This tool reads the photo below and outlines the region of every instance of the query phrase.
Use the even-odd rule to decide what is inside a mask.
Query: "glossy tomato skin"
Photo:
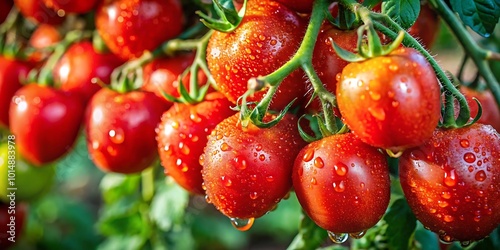
[[[162,165],[165,169],[165,173],[171,176],[177,183],[190,192],[196,194],[204,194],[205,192],[202,187],[201,165],[199,159],[207,142],[207,137],[215,127],[216,125],[235,113],[231,108],[232,104],[221,93],[215,92],[207,95],[204,101],[195,105],[176,103],[167,111],[163,114],[162,119],[157,131],[158,150]]]
[[[294,54],[299,46],[305,32],[305,23],[296,13],[279,3],[271,1],[257,0],[247,2],[246,14],[237,29],[230,33],[216,32],[211,36],[207,49],[207,64],[214,78],[218,88],[231,102],[236,103],[237,99],[247,91],[248,80],[253,77],[263,76],[273,72],[287,62]],[[304,94],[305,84],[302,71],[297,70],[283,80],[271,104],[271,109],[280,110],[295,98],[302,98]],[[247,98],[247,101],[257,101],[261,99],[268,89],[264,89]]]
[[[293,171],[293,186],[298,199],[304,210],[317,225],[333,233],[356,233],[364,231],[375,225],[381,218],[388,207],[390,196],[390,184],[388,164],[385,155],[374,148],[364,143],[351,133],[328,136],[309,144],[302,149],[295,160]]]
[[[9,112],[10,124],[11,131],[16,137],[16,143],[20,154],[30,162],[36,165],[41,165],[52,162],[58,159],[71,149],[77,137],[83,116],[84,111],[84,107],[79,98],[71,94],[52,88],[35,84],[30,84],[23,87],[17,91],[12,99]]]
[[[157,145],[155,139],[155,129],[160,121],[162,113],[167,110],[169,106],[154,94],[149,92],[139,91],[134,91],[122,94],[106,88],[103,88],[96,93],[91,100],[88,105],[85,117],[85,129],[89,154],[95,164],[104,171],[122,173],[126,174],[139,172],[150,166],[157,157]]]
[[[17,203],[13,206],[9,204],[0,203],[0,249],[7,249],[16,243],[11,241],[10,242],[9,237],[15,236],[15,242],[19,241],[22,232],[26,222],[28,210],[27,204],[21,203]]]
[[[67,13],[86,13],[90,11],[95,7],[98,2],[98,0],[87,0],[83,1],[79,0],[43,0],[44,4],[48,7],[55,10],[62,10]]]
[[[312,5],[313,7],[314,0],[277,0],[275,1],[279,2],[293,10],[294,10],[300,13],[310,13],[312,10]]]
[[[400,181],[405,195],[412,210],[424,226],[439,234],[441,239],[448,241],[458,240],[463,241],[479,240],[485,237],[500,224],[500,214],[497,209],[500,205],[500,152],[500,136],[490,125],[475,124],[464,128],[444,130],[437,129],[431,139],[421,146],[407,150],[400,158]]]
[[[22,78],[26,77],[28,73],[32,67],[30,63],[2,56],[0,56],[0,126],[9,127],[9,108],[11,100],[17,90],[23,86],[21,82]]]
[[[34,166],[28,162],[19,154],[15,150],[16,144],[10,144],[10,148],[7,142],[0,143],[0,200],[6,203],[10,201],[9,195],[11,190],[9,188],[17,187],[15,194],[16,202],[23,201],[32,201],[40,197],[48,191],[49,191],[55,179],[55,169],[53,165],[48,165],[41,167]],[[13,186],[9,179],[12,175],[13,169],[15,172],[15,185]]]
[[[490,125],[498,132],[500,131],[500,109],[495,100],[492,93],[488,90],[480,91],[475,90],[462,85],[460,88],[460,92],[465,96],[470,109],[470,114],[471,118],[476,117],[479,108],[477,104],[472,98],[476,98],[480,103],[482,108],[482,113],[481,117],[477,122]]]
[[[45,23],[53,25],[61,24],[64,20],[64,18],[59,16],[56,11],[47,7],[43,2],[43,0],[14,0],[14,3],[24,17],[37,24],[40,23]]]
[[[203,165],[202,174],[208,200],[222,213],[231,218],[247,219],[260,217],[269,211],[290,191],[293,162],[301,147],[305,145],[296,128],[297,120],[295,116],[288,114],[276,125],[268,129],[261,129],[250,123],[245,129],[239,121],[239,114],[235,114],[218,124],[208,137],[208,142],[200,161]]]
[[[381,56],[357,63],[351,63],[344,68],[337,87],[337,99],[339,109],[346,124],[362,141],[370,145],[398,152],[407,148],[420,145],[431,136],[440,118],[440,86],[432,68],[421,54],[411,48],[401,48],[394,51],[387,56]]]
[[[145,50],[151,51],[155,49],[163,42],[173,38],[180,34],[183,27],[184,19],[181,4],[179,0],[104,0],[97,9],[96,16],[96,27],[103,40],[110,50],[124,59],[129,59],[141,56]]]
[[[179,76],[188,68],[192,65],[195,54],[181,54],[173,57],[160,58],[153,61],[144,67],[144,81],[142,89],[148,91],[155,93],[160,98],[164,99],[163,95],[161,90],[174,97],[180,97],[179,90]],[[198,73],[198,84],[201,86],[207,84],[207,78],[201,69]],[[189,89],[191,73],[189,73],[180,79],[188,91]]]
[[[87,41],[84,41],[73,44],[60,59],[53,70],[55,84],[59,86],[63,91],[73,92],[81,97],[84,103],[87,103],[90,99],[101,87],[97,84],[92,82],[92,78],[99,78],[104,84],[109,84],[111,74],[115,68],[123,64],[125,61],[111,53],[99,53],[95,51],[91,42]]]

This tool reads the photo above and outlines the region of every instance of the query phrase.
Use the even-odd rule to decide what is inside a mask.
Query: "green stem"
[[[498,105],[500,106],[500,84],[493,74],[487,60],[494,59],[499,56],[488,50],[483,49],[477,44],[464,27],[462,23],[447,5],[441,0],[429,0],[431,4],[441,17],[447,24],[459,41],[467,54],[473,61],[493,94]]]
[[[148,203],[152,201],[154,194],[154,166],[152,166],[142,171],[141,175],[142,195],[144,201]]]

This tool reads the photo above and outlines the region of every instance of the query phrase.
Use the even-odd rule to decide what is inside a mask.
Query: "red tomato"
[[[164,98],[161,90],[174,97],[180,97],[179,90],[179,76],[188,68],[192,65],[194,58],[194,54],[182,54],[177,56],[157,59],[148,64],[144,68],[144,82],[142,88],[144,90],[152,92],[161,98]],[[207,81],[206,75],[200,70],[198,74],[198,82],[200,86],[205,85]],[[187,90],[189,90],[190,78],[191,73],[189,73],[181,79]]]
[[[7,249],[11,246],[20,240],[20,237],[24,227],[27,214],[27,205],[23,203],[14,203],[10,204],[0,203],[0,249]]]
[[[237,99],[247,91],[248,80],[253,77],[263,76],[273,72],[285,63],[294,55],[302,40],[305,30],[305,23],[296,13],[277,2],[260,0],[248,1],[245,15],[237,29],[229,33],[215,32],[210,39],[207,49],[207,64],[214,78],[218,88],[231,102],[236,103]],[[271,104],[271,109],[282,109],[295,98],[302,98],[305,87],[305,82],[302,71],[297,70],[283,80]],[[258,92],[253,96],[246,101],[256,101],[261,100],[267,89]]]
[[[24,17],[35,23],[45,23],[53,25],[59,24],[63,22],[64,18],[58,15],[56,11],[47,7],[43,2],[43,0],[14,0],[14,3],[18,8]]]
[[[161,122],[157,131],[158,150],[162,165],[165,169],[165,173],[171,176],[183,187],[191,193],[200,194],[206,193],[202,188],[202,178],[201,171],[202,167],[198,160],[207,142],[207,137],[218,123],[235,113],[230,107],[232,105],[222,94],[215,92],[207,95],[204,101],[198,104],[194,105],[175,103],[168,111],[163,114]]]
[[[301,13],[311,13],[314,1],[315,0],[276,0],[276,1],[281,3],[289,8]]]
[[[21,61],[0,56],[0,126],[9,127],[9,108],[11,100],[14,94],[18,89],[22,87],[21,82],[22,78],[26,77],[32,66],[29,63]]]
[[[310,218],[319,226],[333,233],[358,233],[363,232],[375,225],[381,218],[388,207],[390,196],[390,184],[388,164],[385,155],[374,148],[362,142],[351,133],[330,136],[311,143],[302,149],[295,160],[293,172],[293,184],[298,200]]]
[[[221,212],[230,218],[249,219],[260,217],[269,211],[290,191],[293,162],[301,147],[305,144],[298,133],[297,128],[297,119],[292,115],[288,114],[276,125],[268,129],[261,129],[250,123],[246,128],[241,126],[239,119],[239,114],[235,114],[218,124],[209,136],[204,153],[200,158],[203,167],[202,174],[208,200]],[[272,117],[268,115],[265,119]]]
[[[10,0],[4,0],[0,1],[0,23],[3,23],[8,15],[13,5],[13,2]]]
[[[86,13],[91,11],[96,5],[98,1],[99,0],[84,0],[86,1],[78,0],[43,0],[44,4],[50,8],[57,10],[62,10],[67,13]]]
[[[149,92],[138,91],[134,91],[122,94],[106,88],[103,88],[96,93],[89,103],[86,114],[85,119],[87,143],[89,154],[95,164],[102,170],[107,171],[121,173],[135,173],[143,170],[150,166],[157,157],[157,145],[155,139],[155,129],[160,121],[162,113],[168,108],[168,105],[154,94]]]
[[[410,206],[417,218],[426,227],[439,234],[441,239],[448,242],[456,240],[461,241],[479,240],[485,237],[500,225],[500,214],[497,209],[500,205],[500,142],[500,136],[490,125],[476,124],[463,128],[445,130],[437,129],[431,139],[421,146],[405,151],[400,158],[400,179],[402,188]]]
[[[98,78],[106,84],[109,84],[110,80],[110,76],[114,69],[124,63],[124,61],[112,53],[99,53],[95,51],[91,42],[83,41],[72,45],[65,53],[53,69],[54,81],[62,90],[76,93],[81,96],[83,101],[86,103],[90,100],[90,98],[102,87],[92,82],[92,78]]]
[[[399,48],[388,55],[370,59],[357,63],[351,63],[344,68],[337,87],[337,97],[338,107],[346,124],[362,141],[370,145],[398,152],[410,147],[418,146],[430,138],[439,121],[441,104],[440,99],[440,86],[432,68],[422,55],[412,48]]]
[[[470,115],[473,119],[477,114],[478,110],[478,106],[476,102],[471,98],[475,97],[480,102],[482,109],[482,115],[478,122],[484,124],[491,125],[496,131],[500,131],[500,109],[495,100],[490,90],[481,91],[477,91],[472,89],[465,86],[460,86],[460,92],[466,97],[470,110]]]
[[[35,30],[32,34],[29,41],[29,45],[34,48],[39,49],[30,55],[30,59],[28,60],[35,62],[35,63],[40,62],[47,58],[51,53],[48,51],[42,51],[40,50],[55,44],[61,40],[61,34],[54,25],[44,24],[40,24]]]
[[[33,84],[29,84],[18,90],[15,94],[10,105],[10,127],[12,132],[16,137],[16,143],[20,154],[24,156],[27,160],[36,165],[42,165],[54,161],[58,159],[71,149],[77,137],[84,111],[84,107],[78,98],[71,94],[59,90],[44,86]]]
[[[144,52],[153,50],[163,42],[173,38],[180,34],[182,30],[184,20],[182,7],[179,0],[104,0],[101,5],[97,8],[96,17],[96,27],[100,35],[111,51],[124,59],[129,59],[141,56]]]

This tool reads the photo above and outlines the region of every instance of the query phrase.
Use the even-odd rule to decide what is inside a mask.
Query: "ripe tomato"
[[[163,114],[161,122],[157,131],[158,150],[162,165],[165,169],[165,173],[173,177],[175,181],[191,193],[200,194],[205,193],[202,187],[202,178],[201,171],[202,167],[198,160],[207,142],[207,137],[219,122],[236,113],[229,107],[233,104],[227,100],[222,94],[215,92],[207,95],[205,101],[195,105],[175,103],[168,111]]]
[[[22,87],[21,82],[22,78],[26,77],[32,66],[29,63],[18,60],[0,56],[0,126],[9,127],[9,106],[12,98],[14,94],[18,89]]]
[[[31,54],[29,60],[36,63],[40,62],[45,59],[50,55],[50,51],[42,51],[40,50],[52,45],[53,45],[61,40],[61,34],[54,25],[44,24],[40,24],[35,30],[32,34],[29,40],[29,45],[36,49],[40,49]]]
[[[3,23],[8,15],[13,5],[13,2],[10,0],[2,0],[4,1],[0,1],[0,23]]]
[[[46,6],[55,10],[62,10],[67,13],[85,13],[89,12],[94,8],[98,1],[99,0],[88,0],[84,1],[72,0],[43,0],[43,1]]]
[[[231,102],[236,103],[237,99],[247,91],[248,80],[252,77],[264,76],[279,68],[292,57],[299,46],[305,32],[304,20],[291,10],[277,2],[260,0],[247,2],[246,14],[237,29],[229,33],[215,32],[210,39],[207,49],[207,64],[214,78],[218,88]],[[283,80],[271,104],[271,109],[282,109],[295,98],[303,96],[305,85],[302,71],[297,70]],[[247,99],[247,101],[257,101],[261,99],[267,90],[258,91],[254,96]]]
[[[13,149],[9,149],[8,142],[0,143],[0,200],[7,203],[10,201],[9,192],[8,188],[18,188],[15,191],[15,197],[16,201],[30,201],[38,198],[50,189],[55,178],[55,171],[54,166],[50,165],[39,167],[34,166],[25,160]],[[11,144],[11,147],[16,147],[16,144]]]
[[[314,0],[276,0],[276,1],[281,3],[286,6],[300,13],[309,13],[312,11],[312,7],[314,2]]]
[[[183,54],[173,57],[159,58],[146,65],[144,68],[144,82],[142,88],[144,90],[152,92],[164,100],[161,90],[170,95],[176,97],[181,97],[178,90],[179,86],[179,77],[186,69],[192,65],[194,58],[194,54]],[[200,86],[206,84],[207,78],[201,69],[198,74],[198,82]],[[190,78],[191,73],[189,73],[181,79],[185,87],[189,90]]]
[[[432,68],[422,55],[412,48],[400,48],[385,56],[381,56],[357,63],[351,63],[344,68],[337,87],[337,96],[338,106],[345,122],[352,131],[364,142],[373,146],[391,150],[397,152],[423,143],[431,136],[440,118],[440,86]]]
[[[112,53],[99,53],[95,51],[91,42],[83,41],[72,45],[65,53],[53,69],[54,81],[62,90],[76,93],[81,96],[83,101],[87,103],[94,94],[102,87],[97,84],[91,82],[93,78],[98,78],[108,85],[110,81],[110,76],[114,69],[124,63],[124,61]]]
[[[141,56],[145,50],[153,50],[163,42],[173,38],[181,33],[183,26],[184,19],[181,4],[179,0],[104,0],[101,5],[97,8],[96,17],[96,27],[100,35],[111,51],[124,59],[129,59]]]
[[[310,218],[319,226],[333,233],[357,233],[362,232],[372,227],[380,220],[388,206],[390,197],[390,184],[388,163],[385,156],[375,148],[364,143],[351,133],[328,136],[309,144],[302,149],[295,160],[293,171],[293,184],[298,200]]]
[[[23,87],[17,91],[12,99],[9,112],[10,124],[11,131],[16,137],[16,143],[20,154],[30,162],[36,165],[40,165],[54,161],[61,157],[70,150],[76,139],[79,131],[84,111],[84,107],[78,98],[72,94],[48,87],[34,84],[30,84]]]
[[[96,93],[90,101],[85,117],[87,144],[90,156],[95,164],[104,171],[108,171],[120,173],[134,173],[142,171],[151,165],[157,156],[157,145],[155,139],[155,129],[159,122],[162,114],[169,107],[166,103],[152,93],[140,91],[134,91],[122,94],[106,88],[103,88]]]
[[[352,52],[356,51],[357,45],[357,34],[356,30],[341,30],[328,23],[325,23],[318,36],[316,44],[314,49],[312,62],[315,70],[326,89],[332,93],[335,93],[337,81],[337,74],[341,73],[343,69],[348,63],[348,62],[338,57],[331,44],[330,37],[338,45],[343,48]],[[318,113],[321,109],[321,104],[317,98],[307,106],[308,113]],[[307,94],[308,100],[310,99],[314,91],[309,83]]]
[[[495,100],[490,90],[481,91],[477,91],[462,85],[460,88],[460,92],[466,97],[468,105],[469,105],[471,118],[474,118],[477,114],[478,110],[478,106],[476,102],[471,98],[475,97],[480,102],[482,109],[482,115],[478,122],[484,124],[491,125],[496,131],[500,131],[500,109]]]
[[[13,205],[8,204],[0,203],[0,249],[7,249],[18,241],[20,237],[24,227],[27,214],[27,205],[22,203],[17,203]],[[14,242],[8,239],[10,238],[16,242]]]
[[[47,7],[43,2],[43,0],[14,0],[14,3],[24,17],[35,23],[45,23],[55,25],[62,23],[64,20],[64,18],[58,15],[56,11]]]
[[[436,130],[433,136],[425,144],[404,152],[400,159],[400,180],[405,195],[412,210],[424,226],[439,234],[441,239],[448,242],[454,240],[465,241],[478,240],[485,237],[500,224],[500,214],[497,209],[500,205],[500,142],[500,136],[490,125],[475,124],[464,128],[444,130],[440,129]]]
[[[199,158],[203,166],[202,174],[208,200],[221,212],[230,218],[249,219],[260,217],[269,211],[290,191],[293,162],[301,147],[305,144],[298,133],[297,128],[297,120],[295,116],[288,114],[276,125],[268,129],[261,129],[250,123],[246,128],[241,126],[238,113],[219,123],[208,137],[208,141],[203,155]],[[268,115],[266,119],[272,117]]]

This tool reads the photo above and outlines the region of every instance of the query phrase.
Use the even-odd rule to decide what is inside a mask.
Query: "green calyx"
[[[201,22],[207,26],[208,28],[222,32],[231,32],[236,29],[241,22],[245,13],[246,9],[247,0],[245,0],[241,9],[237,11],[233,4],[232,0],[214,0],[212,5],[213,11],[209,12],[214,13],[218,16],[212,17],[198,10],[197,14],[202,18]]]

